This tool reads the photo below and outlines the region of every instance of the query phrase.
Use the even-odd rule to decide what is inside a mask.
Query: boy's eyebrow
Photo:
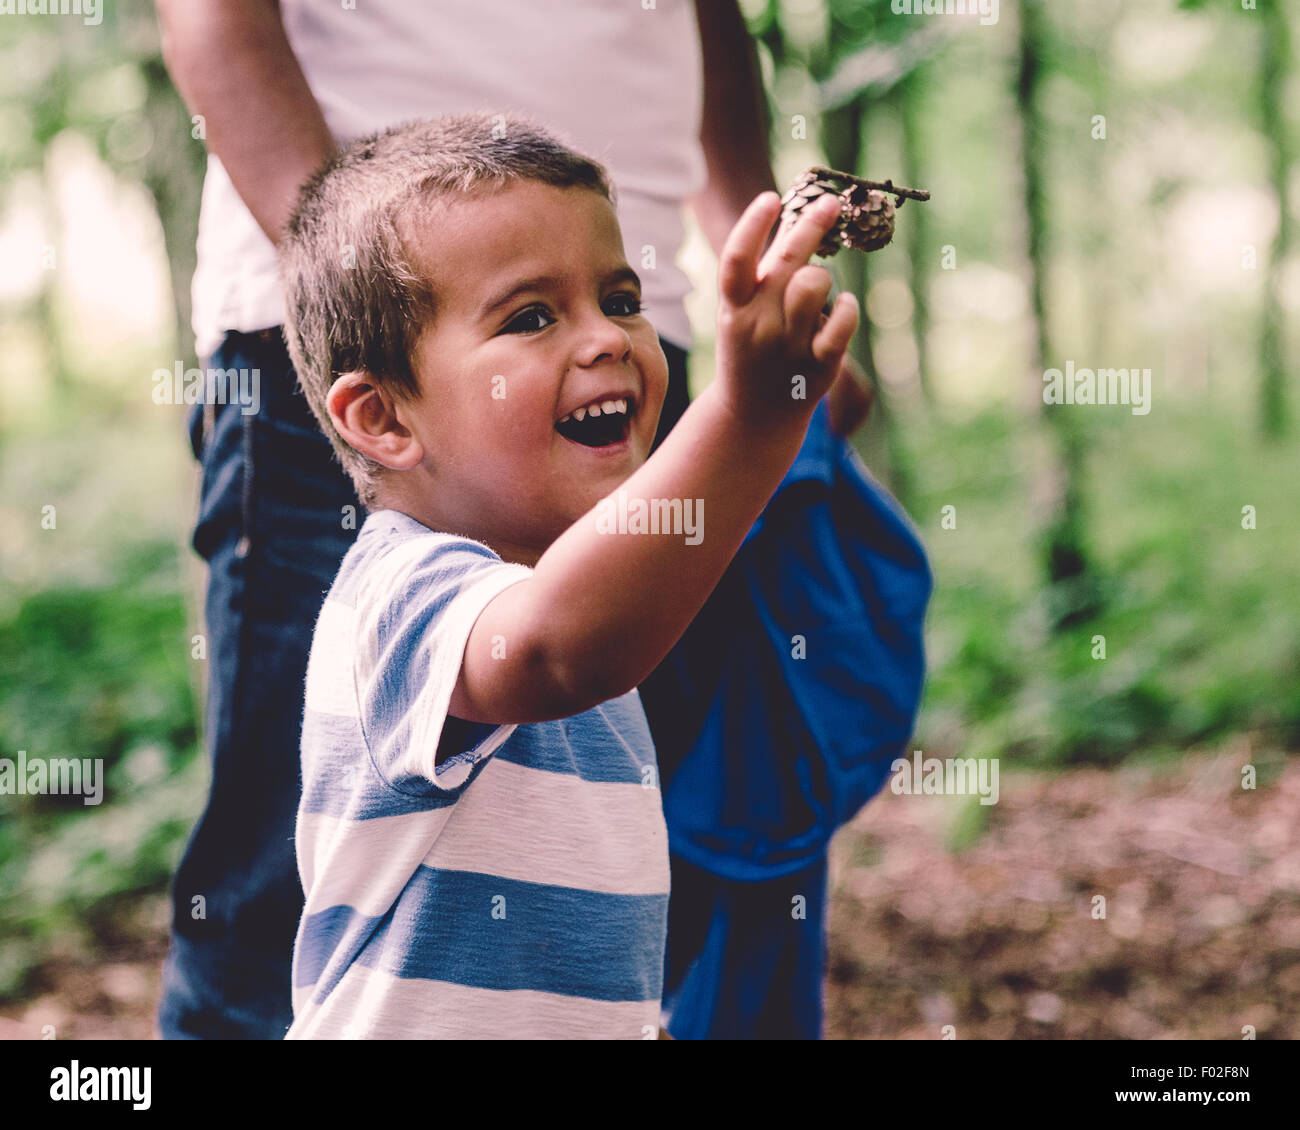
[[[483,320],[500,308],[506,305],[522,293],[533,290],[544,290],[554,285],[558,280],[551,276],[532,276],[511,285],[507,291],[489,300],[481,309],[478,315],[478,320]],[[608,273],[602,281],[602,287],[622,282],[632,282],[640,292],[642,285],[639,276],[630,266],[625,265]]]

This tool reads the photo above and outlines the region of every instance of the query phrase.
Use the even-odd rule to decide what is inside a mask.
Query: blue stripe
[[[634,691],[567,719],[518,727],[494,756],[525,767],[578,776],[585,782],[642,784],[644,767],[656,765],[654,746],[639,698]]]
[[[479,763],[464,783],[453,790],[442,789],[421,776],[402,773],[386,783],[371,763],[358,720],[306,709],[303,725],[304,772],[303,812],[361,820],[433,810],[455,801],[491,759]],[[519,726],[492,756],[535,770],[568,774],[589,782],[643,785],[647,779],[643,769],[656,766],[654,747],[637,697],[629,694],[567,720]],[[391,758],[400,759],[406,750],[395,746],[388,751]],[[496,727],[484,726],[487,737]]]
[[[305,918],[300,932],[299,985],[312,985],[328,964],[340,970],[344,964],[330,958],[332,948],[369,938],[360,954],[348,960],[398,978],[435,980],[498,991],[530,990],[611,1002],[659,1000],[662,990],[662,959],[666,933],[668,895],[618,895],[520,881],[478,873],[420,867],[382,924],[341,906]],[[314,995],[319,1001],[334,985],[320,986]],[[494,906],[503,908],[504,917],[493,918]]]
[[[303,792],[301,808],[302,815],[320,815],[357,820],[429,812],[453,803],[488,762],[477,765],[463,784],[454,790],[441,789],[421,776],[404,774],[391,784],[382,778],[368,757],[357,719],[327,714],[308,709],[304,712],[303,747],[308,753],[303,762]]]
[[[301,921],[295,948],[292,972],[295,988],[316,985],[315,998],[319,1004],[334,988],[383,920],[359,915],[348,906],[336,906],[306,917]],[[327,980],[321,980],[330,964],[334,971]]]

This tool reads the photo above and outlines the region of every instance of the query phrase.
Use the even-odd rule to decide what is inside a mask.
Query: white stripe
[[[667,835],[659,790],[638,784],[588,782],[574,775],[538,770],[495,758],[457,801],[453,817],[423,862],[430,868],[478,872],[523,881],[606,893],[657,895],[669,892]]]
[[[401,979],[354,964],[321,1007],[304,1001],[286,1039],[644,1039],[648,1032],[657,1033],[661,1002],[607,1002],[527,990],[499,991],[420,979]]]
[[[386,543],[381,547],[384,552],[370,554],[364,564],[364,571],[357,585],[356,607],[362,611],[365,623],[373,629],[373,617],[392,604],[399,588],[410,583],[411,574],[430,565],[432,559],[437,561],[430,575],[442,590],[444,585],[459,584],[480,568],[489,568],[501,564],[461,546],[449,549],[445,543],[467,540],[432,531]]]
[[[435,543],[429,539],[446,537],[428,530],[428,536],[403,537],[400,541],[386,540],[378,548],[382,551],[369,553],[365,562],[364,571],[357,587],[357,607],[376,603],[385,604],[392,599],[394,587],[401,578],[429,559]]]
[[[356,647],[357,610],[327,597],[317,621],[310,652],[306,678],[306,708],[322,713],[355,718],[359,713],[353,663]]]
[[[347,905],[366,917],[378,917],[388,912],[428,852],[453,810],[452,806],[430,811],[355,821],[322,814],[300,815],[298,830],[299,859],[310,860],[310,867],[304,869],[305,914],[316,913],[334,906]]]
[[[321,814],[300,816],[298,840],[305,876],[317,881],[307,889],[307,914],[344,904],[372,918],[386,913],[420,863],[431,868],[472,872],[527,882],[614,894],[664,895],[670,888],[666,829],[659,790],[637,784],[588,782],[571,775],[535,769],[496,759],[487,765],[455,805],[431,811],[358,821]]]

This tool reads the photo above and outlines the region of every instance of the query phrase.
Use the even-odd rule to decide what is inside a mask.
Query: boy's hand
[[[838,205],[829,196],[804,209],[795,223],[784,227],[765,254],[762,246],[780,210],[780,197],[769,191],[754,199],[731,232],[720,258],[717,362],[720,391],[733,415],[758,428],[768,428],[785,421],[806,425],[806,418],[831,385],[859,320],[856,298],[841,293],[823,325],[821,314],[833,281],[825,269],[807,262],[839,215]]]

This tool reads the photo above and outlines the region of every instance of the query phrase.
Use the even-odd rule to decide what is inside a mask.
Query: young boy
[[[653,748],[636,689],[689,626],[797,453],[813,409],[831,382],[858,321],[855,300],[843,294],[824,318],[830,275],[806,262],[837,215],[830,202],[806,210],[763,251],[780,206],[775,192],[758,196],[735,227],[721,258],[716,378],[650,458],[668,374],[654,327],[640,312],[640,281],[627,263],[605,171],[522,118],[478,113],[411,124],[353,143],[306,185],[282,249],[290,350],[308,399],[370,512],[329,593],[317,624],[307,675],[297,853],[306,902],[294,952],[294,1038],[644,1038],[658,1032],[669,882],[668,851]]]

